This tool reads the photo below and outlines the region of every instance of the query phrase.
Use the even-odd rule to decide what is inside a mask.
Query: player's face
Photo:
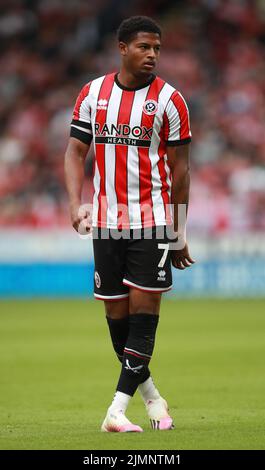
[[[123,63],[126,69],[131,73],[136,76],[146,76],[150,75],[153,71],[156,65],[159,58],[161,42],[158,34],[152,33],[143,32],[139,32],[135,38],[130,42],[128,44],[124,43],[120,43],[120,50],[123,57]]]

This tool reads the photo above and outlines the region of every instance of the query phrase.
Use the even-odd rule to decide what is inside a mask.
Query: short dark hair
[[[119,27],[117,31],[117,37],[119,42],[123,42],[128,43],[134,39],[138,32],[149,32],[157,34],[161,37],[161,30],[159,26],[152,18],[145,16],[133,16],[129,18],[124,20],[123,20]]]

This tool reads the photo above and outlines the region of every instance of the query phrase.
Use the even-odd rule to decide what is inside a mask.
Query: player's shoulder
[[[160,93],[164,99],[165,103],[169,104],[169,103],[173,102],[176,106],[177,103],[183,103],[187,104],[185,99],[181,91],[173,86],[169,83],[164,80],[160,77],[155,77],[160,81],[164,82],[163,83],[162,93]]]
[[[93,79],[89,82],[88,83],[89,87],[94,86],[94,87],[101,86],[101,84],[105,81],[106,83],[106,81],[110,82],[110,83],[114,81],[115,77],[115,73],[113,72],[114,73],[109,73]]]
[[[178,90],[165,80],[159,76],[156,76],[156,81],[158,85],[160,88],[160,93],[159,95],[161,100],[166,102],[166,103],[171,99],[178,95],[181,95],[180,91]]]
[[[87,91],[87,94],[88,98],[94,95],[98,95],[99,92],[104,82],[105,86],[112,86],[115,78],[115,73],[111,73],[96,77],[85,84],[84,89],[85,87]]]

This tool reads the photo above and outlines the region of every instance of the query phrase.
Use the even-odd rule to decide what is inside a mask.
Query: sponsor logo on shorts
[[[95,279],[95,284],[97,288],[100,288],[101,284],[101,279],[98,272],[96,270],[95,273],[95,277],[94,275]]]
[[[165,280],[166,272],[164,270],[160,270],[158,273],[158,275],[157,280],[160,281],[165,281],[166,279]]]

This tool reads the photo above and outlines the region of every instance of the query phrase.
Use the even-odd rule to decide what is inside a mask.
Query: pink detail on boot
[[[105,426],[105,430],[108,432],[123,432],[121,433],[128,432],[143,432],[143,430],[140,426],[132,424],[127,424],[125,425],[118,426],[113,425]]]
[[[169,415],[168,417],[162,418],[159,423],[159,430],[169,430],[174,428],[173,421],[171,417]]]

